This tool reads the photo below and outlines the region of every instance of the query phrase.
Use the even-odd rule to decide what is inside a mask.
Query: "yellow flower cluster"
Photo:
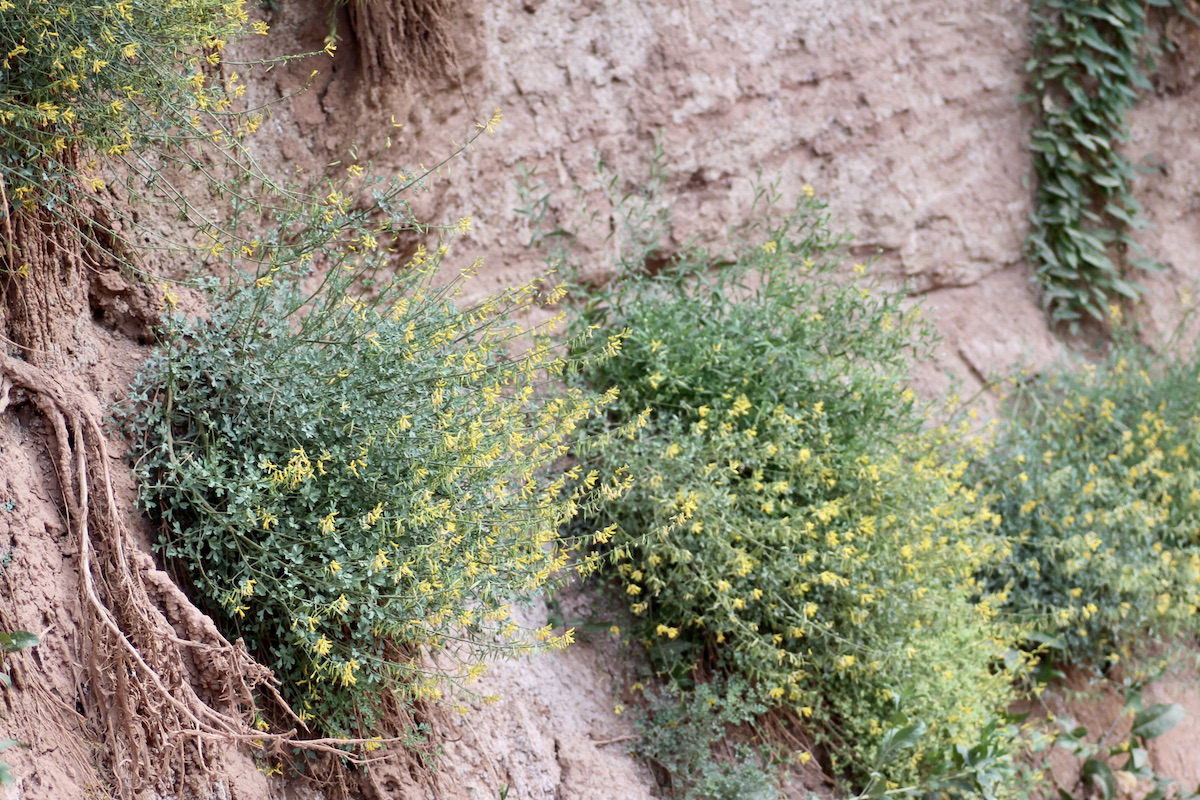
[[[164,136],[178,141],[221,133],[221,123],[214,120],[214,130],[204,132],[187,121],[198,113],[228,113],[235,86],[211,85],[199,68],[201,59],[211,65],[219,62],[221,51],[229,39],[251,29],[246,12],[239,2],[223,3],[219,0],[166,0],[156,3],[115,0],[85,3],[74,0],[52,4],[39,0],[4,0],[0,5],[0,27],[9,46],[0,50],[0,124],[5,125],[9,145],[27,163],[36,152],[47,166],[68,162],[64,152],[74,148],[120,158],[136,144],[162,144]],[[54,173],[50,182],[40,181],[10,158],[0,159],[0,177],[8,193],[28,204],[39,198],[49,203],[70,175]]]
[[[1072,656],[1100,662],[1120,660],[1134,637],[1142,638],[1148,628],[1163,635],[1191,624],[1200,605],[1200,542],[1193,533],[1200,525],[1200,480],[1195,469],[1200,422],[1193,409],[1196,366],[1186,358],[1156,359],[1129,343],[1119,345],[1110,361],[1048,378],[1023,392],[1033,396],[1042,412],[1031,420],[1020,413],[1001,438],[996,456],[983,462],[981,489],[1003,517],[1003,530],[1014,544],[1012,556],[988,571],[990,585],[1033,627],[1057,637],[1056,645]],[[1017,591],[1021,585],[1036,585],[1037,591]]]

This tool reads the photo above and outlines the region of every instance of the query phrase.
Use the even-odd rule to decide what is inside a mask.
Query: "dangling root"
[[[173,794],[195,797],[212,791],[215,749],[233,744],[254,747],[270,760],[289,761],[294,747],[322,755],[329,774],[323,782],[347,795],[345,765],[365,766],[410,761],[403,747],[360,757],[355,746],[403,744],[403,738],[363,739],[302,738],[303,724],[280,695],[271,671],[253,659],[239,642],[231,644],[136,544],[118,509],[109,468],[109,456],[97,400],[68,379],[0,352],[0,415],[14,402],[13,391],[24,392],[55,433],[49,454],[58,472],[69,529],[80,545],[81,636],[87,691],[87,717],[102,737],[116,797]],[[279,734],[254,730],[255,693],[275,710],[274,718],[290,719],[297,727]]]
[[[449,0],[388,0],[384,2],[364,2],[360,0],[350,0],[347,7],[351,28],[358,42],[360,58],[370,84],[375,86],[408,74],[431,76],[443,74],[451,67],[457,68],[455,47],[447,34],[448,23],[454,16]]]
[[[78,541],[80,555],[81,631],[87,652],[82,654],[89,696],[88,716],[103,736],[117,795],[126,797],[165,791],[197,793],[211,783],[211,754],[205,752],[205,741],[259,738],[248,723],[254,707],[253,692],[257,687],[286,708],[275,692],[270,671],[221,636],[210,622],[198,626],[204,642],[182,638],[151,596],[168,606],[202,616],[135,545],[118,509],[109,472],[109,456],[96,401],[89,395],[48,372],[0,353],[0,413],[9,404],[12,389],[25,390],[54,432],[54,447],[50,455],[58,473],[70,531]],[[209,700],[202,699],[188,678],[188,659],[206,674],[220,676]],[[198,625],[182,616],[174,621],[194,636]]]

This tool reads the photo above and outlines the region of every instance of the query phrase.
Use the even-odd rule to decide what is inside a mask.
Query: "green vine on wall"
[[[1138,299],[1139,285],[1123,273],[1122,262],[1143,271],[1162,267],[1148,257],[1129,233],[1148,226],[1131,191],[1135,168],[1115,147],[1129,137],[1124,115],[1137,98],[1137,89],[1152,89],[1147,73],[1162,49],[1147,19],[1151,7],[1171,8],[1195,21],[1181,0],[1032,0],[1031,57],[1026,65],[1034,92],[1022,98],[1034,104],[1040,119],[1032,134],[1034,165],[1038,179],[1032,230],[1025,245],[1042,291],[1043,304],[1053,323],[1068,322],[1074,327],[1085,315],[1103,322],[1109,303],[1118,298]]]

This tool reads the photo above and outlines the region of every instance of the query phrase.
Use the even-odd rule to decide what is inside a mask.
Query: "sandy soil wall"
[[[642,176],[655,135],[661,134],[669,159],[667,187],[677,213],[670,248],[694,236],[714,237],[748,210],[754,171],[779,172],[785,193],[811,184],[855,237],[854,258],[877,258],[877,270],[912,283],[944,335],[937,362],[920,372],[921,385],[932,392],[957,381],[970,393],[989,375],[1022,362],[1038,367],[1055,358],[1061,348],[1044,323],[1021,251],[1030,212],[1029,110],[1015,99],[1022,90],[1028,6],[1007,0],[665,0],[460,0],[448,28],[457,56],[447,76],[400,75],[384,86],[365,86],[344,15],[337,30],[344,38],[334,59],[320,54],[254,74],[249,99],[273,103],[311,81],[311,90],[275,104],[254,146],[261,160],[279,174],[322,171],[354,142],[386,171],[434,162],[499,106],[503,125],[450,168],[416,204],[434,222],[474,216],[474,231],[456,252],[465,267],[477,255],[486,255],[485,286],[506,283],[541,270],[540,259],[523,247],[529,235],[516,186],[519,163],[533,168],[554,194],[550,216],[566,213],[575,183],[588,183],[597,153],[626,176]],[[504,785],[510,798],[650,797],[653,777],[620,749],[631,728],[612,708],[623,677],[610,646],[584,643],[561,655],[496,665],[482,690],[502,698],[464,718],[447,735],[439,791],[446,797],[495,797]],[[1170,61],[1160,88],[1133,113],[1129,156],[1154,165],[1136,189],[1156,230],[1143,237],[1169,270],[1147,282],[1152,303],[1139,314],[1158,332],[1170,327],[1176,294],[1200,277],[1200,74],[1186,53],[1200,53],[1194,32],[1178,29],[1185,55]],[[0,419],[0,503],[15,500],[23,516],[0,511],[0,548],[31,573],[67,575],[73,553],[63,544],[37,427],[16,416]],[[81,796],[94,782],[73,731],[71,670],[48,688],[53,697],[11,703],[0,733],[49,742],[10,759],[24,775],[9,797]],[[238,48],[247,59],[320,50],[330,27],[330,9],[312,0],[287,0],[267,16],[273,35]],[[42,654],[67,649],[70,589],[47,579],[20,590],[50,595],[22,599],[6,623],[50,633]],[[246,797],[289,789],[266,781],[246,759],[231,766],[223,792]],[[1200,766],[1188,754],[1195,737],[1160,755],[1163,765],[1195,783]],[[22,654],[15,675],[28,676],[43,666]],[[111,396],[112,372],[104,372],[96,391]],[[101,375],[95,358],[77,366],[84,375]],[[35,726],[41,712],[59,733]],[[91,338],[104,343],[111,333],[98,327]],[[397,778],[396,797],[410,792]]]

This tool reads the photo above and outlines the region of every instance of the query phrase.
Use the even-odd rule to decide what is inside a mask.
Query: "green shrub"
[[[670,797],[680,800],[773,800],[779,796],[764,754],[748,744],[734,745],[726,758],[715,753],[726,741],[729,728],[751,724],[768,709],[743,680],[732,679],[727,682],[716,681],[698,686],[693,692],[683,692],[677,687],[645,690],[646,710],[633,722],[640,736],[633,753],[662,769]]]
[[[681,679],[696,665],[748,680],[770,704],[810,720],[837,769],[863,784],[886,731],[908,719],[926,722],[929,733],[891,769],[892,781],[906,780],[932,768],[955,743],[970,743],[1010,697],[1009,676],[998,663],[1011,631],[994,619],[994,603],[979,597],[974,572],[1005,553],[993,513],[958,481],[967,463],[946,464],[932,436],[921,432],[923,413],[905,384],[910,357],[922,353],[930,334],[917,309],[906,309],[901,295],[863,277],[864,267],[840,274],[823,204],[808,197],[782,222],[759,221],[718,257],[702,249],[687,250],[653,273],[643,263],[657,242],[640,227],[613,250],[626,254],[609,284],[579,314],[574,326],[622,338],[619,358],[583,368],[582,379],[595,390],[623,387],[602,424],[610,428],[641,419],[645,427],[613,439],[590,456],[602,472],[625,464],[636,480],[628,494],[605,503],[596,524],[610,540],[611,574],[635,617],[636,631],[660,669]],[[634,205],[638,220],[661,220],[640,197]]]
[[[580,422],[607,399],[588,399],[580,389],[547,391],[567,365],[545,331],[524,331],[505,320],[508,313],[538,301],[540,281],[473,304],[458,305],[459,279],[438,288],[431,280],[449,246],[419,248],[394,279],[383,270],[395,236],[413,227],[402,205],[383,224],[346,208],[347,191],[331,190],[323,206],[288,213],[280,233],[261,247],[269,260],[211,290],[209,314],[200,319],[173,312],[164,323],[162,345],[134,382],[132,411],[127,414],[143,507],[162,525],[161,553],[184,566],[209,611],[281,679],[284,695],[314,730],[335,736],[370,736],[378,720],[416,697],[439,696],[445,678],[478,676],[486,652],[566,645],[571,633],[555,637],[546,629],[520,633],[508,615],[509,603],[540,591],[567,562],[567,548],[556,534],[595,491],[613,489],[577,468],[554,470]],[[278,244],[298,231],[311,239],[304,254]],[[315,253],[322,271],[296,265]],[[447,672],[447,658],[457,661],[466,673]],[[561,286],[541,298],[557,301]],[[438,665],[420,657],[439,652]]]
[[[1148,634],[1154,639],[1197,628],[1196,611],[1200,601],[1200,425],[1196,402],[1200,362],[1194,353],[1158,355],[1123,338],[1101,362],[1056,371],[1017,389],[993,452],[973,466],[979,489],[1003,519],[1001,531],[1012,544],[1011,554],[985,571],[989,588],[1007,597],[1007,605],[1068,658],[1100,663],[1118,660],[1125,648]]]
[[[142,148],[154,149],[227,134],[221,124],[209,124],[230,116],[230,101],[244,91],[234,73],[228,82],[210,80],[203,67],[217,64],[226,42],[251,31],[266,33],[263,22],[250,23],[242,0],[111,0],[47,3],[40,0],[0,0],[0,178],[9,198],[19,205],[36,200],[49,207],[71,201],[67,187],[79,171],[78,152],[136,161],[145,157]]]

